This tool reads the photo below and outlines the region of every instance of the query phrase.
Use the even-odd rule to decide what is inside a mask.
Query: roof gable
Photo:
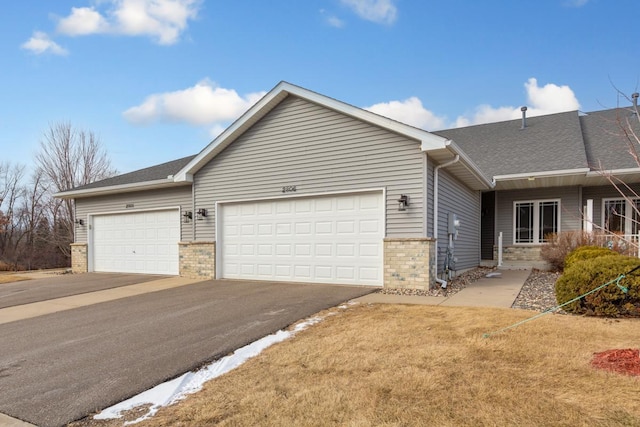
[[[477,166],[448,139],[348,104],[286,82],[281,82],[268,93],[206,147],[176,175],[175,180],[191,180],[194,174],[203,167],[271,111],[285,99],[290,96],[294,96],[351,117],[402,135],[419,143],[422,151],[437,153],[441,158],[444,151],[450,158],[460,153],[462,160],[459,172],[464,172],[464,179],[467,185],[476,189],[491,187],[491,182]]]

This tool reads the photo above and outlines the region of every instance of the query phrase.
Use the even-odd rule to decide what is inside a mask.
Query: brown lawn
[[[636,319],[613,320],[556,315],[549,315],[501,334],[483,339],[483,333],[494,331],[531,316],[534,312],[505,309],[386,305],[357,305],[345,310],[334,309],[335,314],[285,342],[274,346],[236,370],[206,384],[202,391],[173,406],[164,409],[140,426],[292,426],[463,426],[640,426],[640,378],[596,370],[590,364],[593,354],[607,349],[640,347],[640,321]],[[107,425],[122,425],[121,420]],[[90,425],[106,425],[92,421]]]

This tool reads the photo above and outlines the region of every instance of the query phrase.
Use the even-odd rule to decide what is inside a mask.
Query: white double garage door
[[[220,277],[229,278],[344,284],[382,285],[383,260],[382,245],[384,234],[384,205],[382,192],[317,197],[301,197],[241,203],[221,204],[219,214],[218,249],[222,249],[219,258]]]
[[[218,205],[217,271],[220,278],[370,285],[382,285],[383,279],[382,243],[384,235],[384,204],[382,192],[316,197],[299,197],[238,203],[222,203]],[[93,216],[93,271],[142,273],[151,274],[179,274],[178,243],[180,239],[180,213],[178,209]]]
[[[177,209],[112,214],[108,215],[95,215],[90,222],[92,235],[90,254],[92,248],[93,271],[104,272],[118,272],[152,274],[175,275],[179,274],[179,266],[178,243],[180,239],[180,213]]]

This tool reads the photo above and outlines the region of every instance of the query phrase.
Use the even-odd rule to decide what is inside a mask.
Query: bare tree
[[[12,165],[10,162],[0,163],[0,261],[10,264],[14,267],[18,264],[18,247],[23,228],[21,223],[20,206],[25,191],[22,182],[24,175],[24,166],[18,165]]]
[[[48,241],[51,234],[51,228],[49,227],[48,206],[52,199],[48,196],[43,171],[38,168],[33,174],[29,185],[24,187],[23,199],[19,213],[21,217],[21,222],[23,226],[23,234],[19,243],[19,258],[22,265],[27,269],[52,267],[58,264],[55,259],[49,260],[46,258],[52,258],[52,246]]]
[[[85,185],[115,175],[115,171],[98,137],[92,131],[76,130],[69,122],[58,122],[50,125],[40,144],[40,150],[35,156],[36,165],[48,183],[50,193],[60,192]],[[52,237],[59,248],[66,256],[70,256],[70,244],[74,237],[74,205],[73,200],[54,200],[50,207],[51,217]]]

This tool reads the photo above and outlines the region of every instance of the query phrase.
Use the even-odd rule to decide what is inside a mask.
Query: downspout
[[[434,168],[434,176],[433,183],[434,187],[433,214],[433,236],[436,241],[435,263],[436,273],[436,282],[440,284],[442,288],[446,288],[447,282],[437,277],[438,261],[438,213],[438,195],[439,173],[439,169],[449,166],[459,161],[460,157],[457,153],[454,158],[450,161],[439,165]]]

